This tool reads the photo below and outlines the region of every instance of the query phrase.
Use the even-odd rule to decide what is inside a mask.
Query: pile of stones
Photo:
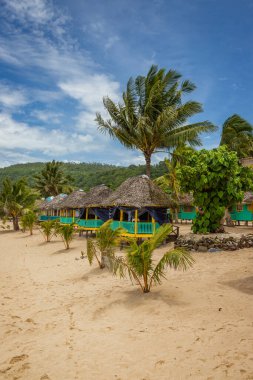
[[[194,234],[180,235],[173,245],[176,247],[182,247],[187,249],[191,251],[208,252],[217,252],[223,250],[232,251],[244,248],[248,248],[253,247],[253,234],[242,235],[240,234],[224,234],[218,234],[200,235]]]

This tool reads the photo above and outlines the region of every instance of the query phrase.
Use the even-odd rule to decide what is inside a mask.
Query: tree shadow
[[[64,248],[51,253],[51,255],[55,255],[63,253],[67,253],[73,250],[75,248],[70,247],[69,249]]]
[[[224,285],[227,285],[241,292],[248,294],[253,295],[253,276],[250,276],[242,279],[234,280],[227,282],[223,282]]]
[[[58,243],[62,241],[53,240],[48,242],[46,241],[42,241],[42,242],[37,245],[39,246],[45,246]]]

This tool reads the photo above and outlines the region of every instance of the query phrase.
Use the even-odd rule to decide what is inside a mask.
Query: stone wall
[[[189,234],[185,235],[180,235],[174,244],[175,247],[183,247],[188,249],[192,251],[207,252],[214,252],[224,250],[233,251],[239,249],[253,247],[253,234],[242,235],[240,234],[212,234],[206,235]]]

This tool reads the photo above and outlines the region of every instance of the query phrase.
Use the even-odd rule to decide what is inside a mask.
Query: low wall
[[[245,248],[253,247],[253,234],[242,235],[240,234],[212,234],[206,235],[189,234],[185,235],[180,235],[173,245],[176,247],[182,247],[192,251],[207,252],[214,252],[223,250],[232,251],[240,249]]]

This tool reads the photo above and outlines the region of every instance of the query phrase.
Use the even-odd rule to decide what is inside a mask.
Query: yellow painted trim
[[[123,221],[123,210],[120,210],[120,221]]]
[[[88,220],[88,212],[89,208],[86,208],[86,220]]]
[[[137,235],[138,231],[138,211],[136,208],[135,213],[135,227],[134,229],[135,233],[135,237]]]
[[[75,210],[73,210],[72,213],[72,220],[74,223],[75,217]]]
[[[155,219],[152,217],[153,233],[154,235],[156,228]]]

